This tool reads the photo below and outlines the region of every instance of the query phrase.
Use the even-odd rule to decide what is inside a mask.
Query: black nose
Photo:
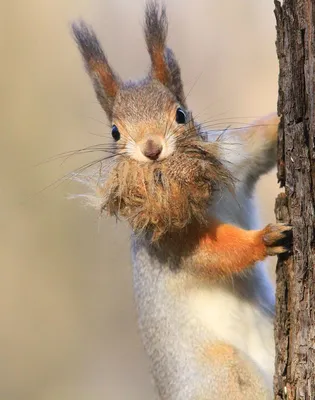
[[[146,143],[143,150],[143,154],[148,158],[152,160],[157,160],[159,156],[162,151],[162,146],[151,139],[149,139]]]

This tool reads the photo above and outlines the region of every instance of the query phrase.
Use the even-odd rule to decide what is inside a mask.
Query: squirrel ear
[[[186,107],[186,98],[184,92],[183,85],[181,77],[181,71],[178,63],[173,52],[170,48],[166,48],[166,61],[168,65],[170,77],[168,86],[169,88],[176,97],[183,107]]]
[[[183,106],[185,106],[185,100],[181,78],[180,69],[172,50],[166,47],[166,41],[168,28],[168,24],[165,6],[159,7],[156,1],[155,0],[147,2],[145,16],[145,37],[148,50],[151,59],[152,67],[151,73],[153,78],[158,80],[170,89]]]
[[[111,120],[114,101],[119,87],[119,79],[115,74],[111,68],[96,36],[93,30],[82,21],[72,24],[72,29],[74,36],[84,60],[86,69],[92,81],[98,99],[102,107],[106,113],[109,119]]]

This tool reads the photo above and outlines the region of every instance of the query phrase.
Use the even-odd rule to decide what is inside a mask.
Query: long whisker
[[[88,134],[94,136],[103,138],[107,137],[103,134],[97,134],[93,132],[88,132]]]
[[[226,122],[228,122],[230,130],[235,129],[237,128],[231,128],[231,125],[241,125],[240,129],[241,128],[255,126],[259,126],[256,124],[250,124],[246,121],[236,121],[237,119],[250,118],[255,118],[253,117],[230,117],[228,118],[215,118],[217,119],[212,118],[207,120],[199,121],[201,122],[195,123],[194,127],[190,128],[188,128],[193,130],[198,127],[202,129],[207,128],[214,128],[218,127],[218,128]],[[173,134],[177,134],[178,128],[173,131]],[[217,131],[222,129],[220,129],[213,129]],[[222,130],[226,130],[226,128],[225,128]]]
[[[239,127],[230,127],[229,129],[230,131],[234,131],[243,130],[244,128],[261,127],[271,126],[275,126],[277,124],[249,124],[251,125],[246,125]],[[218,132],[216,131],[221,131],[221,128],[220,130],[216,129],[209,129],[210,133],[211,131]],[[214,127],[210,125],[209,128]],[[207,125],[204,126],[207,127]]]
[[[115,157],[122,156],[127,153],[123,153],[118,154],[114,154],[106,157],[103,157],[85,164],[64,175],[48,185],[38,191],[23,201],[22,204],[32,199],[36,196],[41,194],[51,188],[55,188],[59,187],[62,183],[66,181],[70,178],[74,176],[75,177],[87,169],[97,164],[98,163],[109,160]]]
[[[118,150],[120,146],[116,144],[109,144],[107,148],[105,143],[100,143],[102,144],[97,144],[85,147],[81,149],[79,149],[63,152],[53,156],[34,165],[35,167],[61,158],[76,154],[83,153],[86,151],[102,151],[106,152],[115,151],[118,146]],[[121,149],[125,146],[121,145]]]
[[[75,170],[70,173],[70,177],[72,177],[72,180],[76,179],[77,176],[87,169],[99,163],[100,163],[102,167],[102,162],[120,156],[124,157],[125,152],[124,154],[114,154],[110,156],[104,157],[97,160],[95,160],[90,163],[88,163],[81,167]],[[89,177],[92,177],[96,174],[94,174]]]
[[[108,126],[106,127],[111,128],[111,125],[103,121],[93,117],[88,117],[87,118],[96,121],[94,122],[98,122],[102,124]]]
[[[117,152],[117,150],[115,149],[111,150],[107,149],[105,150],[102,148],[99,149],[87,150],[83,152],[76,152],[65,157],[63,161],[62,161],[60,165],[62,165],[66,162],[71,158],[76,155],[81,154],[85,154],[99,152],[104,152],[115,155]]]
[[[194,133],[199,129],[202,134],[205,134],[211,132],[220,132],[224,133],[228,130],[230,131],[234,131],[243,130],[244,128],[248,128],[275,125],[273,124],[247,124],[240,127],[231,127],[231,125],[229,125],[223,129],[212,129],[210,128],[214,128],[219,124],[203,124],[199,123],[185,131],[185,136]],[[177,134],[177,130],[178,129],[174,130],[173,134]]]
[[[228,113],[228,111],[226,111],[212,115],[212,119],[213,118],[219,117]],[[196,114],[194,114],[194,118],[198,119],[200,115],[201,117],[202,113],[202,112],[209,108],[210,107],[212,107],[210,106],[208,107],[206,107],[203,111],[198,113]]]
[[[190,94],[191,94],[192,90],[193,90],[200,79],[203,73],[203,71],[199,73],[199,74],[193,83],[190,89],[187,94],[184,98],[184,102],[186,102],[187,99]]]

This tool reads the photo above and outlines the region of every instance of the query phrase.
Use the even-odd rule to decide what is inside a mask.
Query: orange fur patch
[[[234,361],[236,355],[236,351],[234,347],[223,342],[217,342],[214,344],[212,344],[203,349],[203,354],[206,358],[206,359],[212,363],[221,364],[219,365],[228,364],[232,364],[230,363]]]
[[[235,226],[223,223],[213,218],[212,218],[207,229],[203,229],[201,233],[198,245],[195,251],[201,262],[195,264],[202,265],[201,269],[209,269],[211,274],[222,275],[228,275],[232,273],[238,273],[249,267],[254,263],[267,257],[267,250],[262,238],[264,231],[245,230]]]
[[[169,73],[167,65],[165,61],[164,54],[164,49],[162,48],[157,48],[159,49],[154,49],[152,52],[152,67],[153,77],[158,80],[163,84],[166,85],[168,82],[169,77]]]
[[[106,64],[98,62],[93,59],[92,59],[88,62],[90,70],[94,73],[99,76],[100,79],[105,91],[107,95],[111,97],[115,97],[117,93],[118,89],[118,85],[114,77],[112,72]]]

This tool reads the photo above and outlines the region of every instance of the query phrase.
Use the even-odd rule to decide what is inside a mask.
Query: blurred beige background
[[[1,185],[0,208],[0,400],[50,400],[151,399],[152,394],[146,361],[137,332],[132,293],[131,272],[128,249],[128,230],[113,220],[99,219],[96,212],[84,208],[80,202],[66,200],[70,193],[79,193],[82,188],[72,183],[49,188],[40,194],[36,193],[88,159],[78,156],[60,166],[61,160],[34,167],[37,163],[62,152],[101,142],[108,131],[104,115],[97,103],[77,50],[69,34],[69,22],[80,16],[93,24],[113,65],[124,78],[138,78],[147,71],[148,61],[141,30],[144,0],[34,0],[22,1],[1,1],[1,33],[0,162]],[[199,120],[220,119],[221,126],[249,121],[276,109],[278,68],[275,50],[275,25],[272,0],[169,0],[170,42],[180,62],[187,92],[196,83],[188,98],[190,107],[199,115]],[[274,171],[260,182],[258,192],[263,222],[273,221],[273,204],[278,190]]]

